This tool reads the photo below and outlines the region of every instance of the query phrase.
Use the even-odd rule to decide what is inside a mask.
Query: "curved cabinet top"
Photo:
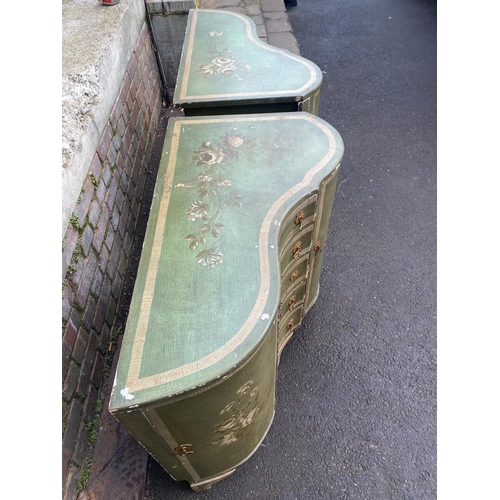
[[[119,359],[110,405],[111,412],[171,398],[183,397],[190,391],[224,378],[243,362],[258,347],[273,324],[280,301],[280,267],[277,248],[280,225],[295,204],[317,191],[322,180],[338,168],[344,151],[342,139],[334,128],[316,116],[303,112],[286,113],[170,118],[138,271]]]
[[[255,23],[248,17],[237,13],[212,10],[190,10],[174,96],[174,104],[182,107],[224,105],[228,106],[244,104],[286,102],[300,100],[321,88],[322,74],[319,68],[312,62],[287,50],[272,46],[258,39]]]

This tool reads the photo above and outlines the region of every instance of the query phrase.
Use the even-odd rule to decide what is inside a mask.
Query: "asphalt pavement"
[[[187,483],[177,483],[150,458],[148,466],[145,499],[271,499],[428,500],[436,498],[436,222],[436,0],[298,0],[297,6],[286,8],[302,55],[316,63],[324,71],[319,116],[334,126],[344,139],[346,151],[340,174],[324,258],[319,298],[282,354],[278,376],[276,413],[272,427],[258,451],[232,475],[205,492],[193,493]]]

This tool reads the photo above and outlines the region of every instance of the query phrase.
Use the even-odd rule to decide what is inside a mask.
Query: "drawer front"
[[[315,220],[315,216],[318,196],[316,194],[294,207],[293,209],[284,221],[281,230],[279,240],[279,248],[283,248],[287,246],[290,240],[296,237],[299,232]]]
[[[314,225],[310,225],[299,232],[295,238],[289,241],[289,242],[283,249],[280,255],[281,273],[283,276],[305,256],[309,254],[313,233]]]
[[[303,280],[290,288],[286,293],[280,302],[279,318],[280,322],[283,317],[284,317],[290,312],[301,305],[304,301],[306,289],[306,280]]]
[[[281,288],[281,297],[288,295],[290,289],[294,287],[299,283],[306,280],[308,272],[309,256],[305,254],[296,264],[294,267],[292,267],[286,272],[282,275]]]
[[[278,337],[278,353],[280,353],[284,346],[290,339],[292,335],[294,330],[301,324],[303,309],[303,302],[301,305],[294,308],[293,310],[283,317],[279,324]]]

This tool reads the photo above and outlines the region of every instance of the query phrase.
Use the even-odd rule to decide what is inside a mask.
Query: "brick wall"
[[[94,157],[63,241],[62,260],[63,299],[62,304],[63,331],[62,346],[63,445],[62,450],[64,499],[74,499],[77,493],[77,485],[91,450],[91,422],[94,417],[102,384],[105,380],[118,304],[131,251],[150,159],[154,136],[162,104],[160,79],[146,23],[142,30],[127,69],[120,91]]]

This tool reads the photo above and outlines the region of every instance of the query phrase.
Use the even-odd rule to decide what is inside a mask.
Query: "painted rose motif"
[[[230,165],[229,161],[238,157],[238,151],[253,147],[253,143],[243,135],[225,134],[221,137],[221,143],[213,145],[207,140],[194,152],[193,160],[196,166],[202,168],[202,172],[186,183],[179,183],[174,187],[189,189],[197,188],[198,198],[186,209],[186,215],[189,221],[197,221],[201,224],[196,232],[186,236],[185,240],[189,242],[189,250],[199,250],[195,260],[204,267],[214,268],[223,262],[223,255],[217,246],[209,246],[208,241],[219,237],[225,226],[219,220],[224,210],[233,207],[242,208],[242,196],[235,191],[226,192],[227,188],[232,187],[232,181],[227,176],[227,169]]]
[[[219,147],[212,147],[209,142],[204,142],[197,151],[198,155],[194,157],[197,166],[212,165],[223,162],[225,158],[224,151]]]
[[[250,380],[237,391],[237,399],[228,404],[219,414],[226,417],[221,423],[217,425],[214,432],[215,438],[211,444],[224,446],[246,438],[250,435],[251,429],[257,418],[261,410],[261,404],[259,400],[259,388],[253,387],[254,381]]]
[[[213,75],[233,76],[234,75],[241,79],[241,76],[238,71],[242,64],[229,48],[219,49],[219,46],[222,41],[223,32],[212,31],[208,34],[212,38],[217,38],[217,41],[212,43],[208,42],[208,47],[210,62],[206,64],[200,64],[196,72],[202,74],[203,78],[207,78]],[[247,71],[251,70],[251,68],[247,63],[243,68]]]

